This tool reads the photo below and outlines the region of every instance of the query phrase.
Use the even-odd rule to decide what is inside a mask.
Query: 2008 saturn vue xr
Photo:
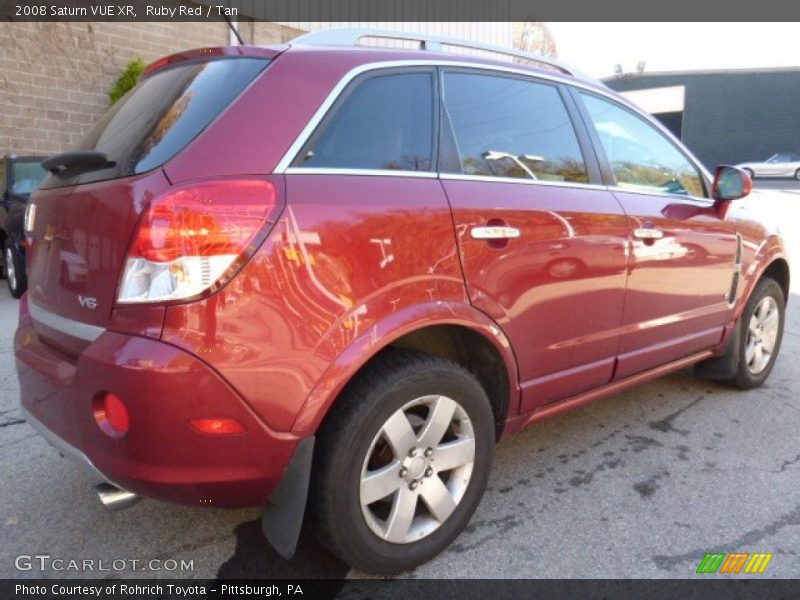
[[[32,198],[26,214],[29,289],[21,304],[15,351],[27,421],[64,452],[78,457],[104,478],[103,498],[122,503],[139,496],[198,506],[234,507],[264,505],[263,530],[283,556],[291,556],[306,512],[321,540],[345,562],[383,574],[410,568],[441,552],[464,528],[484,492],[495,442],[536,421],[687,366],[746,390],[767,379],[780,347],[789,282],[786,254],[777,232],[741,208],[752,184],[744,171],[723,166],[712,176],[662,126],[619,96],[558,64],[512,52],[512,62],[436,51],[442,40],[422,40],[420,51],[356,45],[357,39],[394,35],[335,30],[308,35],[287,46],[203,49],[167,57],[150,66],[138,84],[102,118],[77,148],[44,161],[50,174]]]

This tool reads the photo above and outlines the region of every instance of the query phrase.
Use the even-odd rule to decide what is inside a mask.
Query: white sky
[[[646,72],[682,70],[800,66],[800,23],[568,23],[548,22],[547,25],[556,42],[559,59],[592,76],[600,78],[614,74],[614,65],[620,64],[625,72],[634,72],[639,61],[646,61]],[[757,12],[757,3],[752,7]]]

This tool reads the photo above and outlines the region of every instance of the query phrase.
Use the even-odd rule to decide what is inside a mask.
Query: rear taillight
[[[277,194],[274,184],[260,179],[227,179],[200,182],[175,188],[154,199],[143,214],[127,257],[116,301],[121,304],[183,300],[195,297],[224,285],[254,252],[268,231],[277,203]]]

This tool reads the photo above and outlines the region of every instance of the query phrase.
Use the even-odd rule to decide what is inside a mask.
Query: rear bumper
[[[76,360],[43,343],[24,304],[14,342],[22,409],[32,426],[61,452],[76,459],[100,477],[129,492],[165,501],[190,505],[228,507],[263,506],[283,476],[299,440],[295,435],[271,431],[252,411],[240,396],[203,361],[184,351],[156,340],[104,331],[82,351]],[[94,420],[91,402],[97,393],[109,391],[123,399],[130,413],[130,429],[123,437],[113,438],[102,432]],[[235,417],[245,428],[245,433],[230,435],[208,435],[197,432],[188,423],[191,418]]]
[[[91,461],[86,454],[77,448],[71,445],[48,428],[31,413],[27,410],[23,404],[21,407],[21,412],[27,424],[49,443],[64,457],[70,459],[93,475],[97,479],[113,483],[101,472],[97,468]]]

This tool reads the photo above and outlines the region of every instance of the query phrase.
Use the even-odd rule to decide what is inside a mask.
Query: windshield
[[[793,155],[786,153],[777,153],[772,156],[764,162],[771,163],[776,163],[793,162]]]
[[[12,163],[11,193],[15,195],[30,195],[37,187],[41,182],[45,176],[46,172],[39,161],[16,161]]]

